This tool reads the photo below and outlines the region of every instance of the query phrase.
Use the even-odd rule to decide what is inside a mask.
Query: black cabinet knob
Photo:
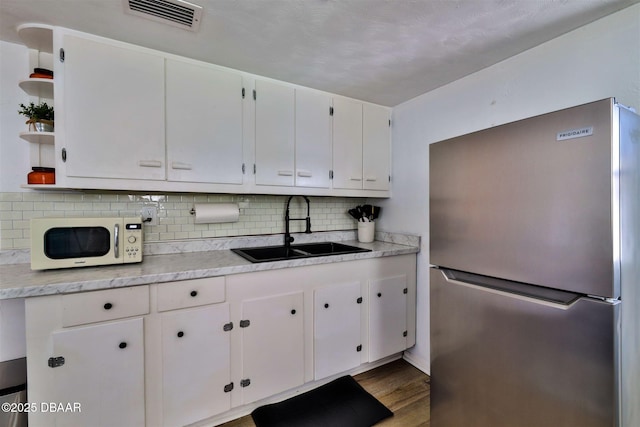
[[[292,309],[291,312],[292,315],[295,315],[296,314],[296,310],[294,309]]]
[[[190,292],[190,296],[192,297],[196,297],[198,293],[198,292],[194,290]]]
[[[113,306],[113,304],[111,303],[105,303],[103,307],[104,307],[105,310],[110,310]]]
[[[125,349],[127,347],[127,343],[126,342],[122,342],[119,344],[119,348],[121,349]]]
[[[324,308],[329,308],[329,304],[327,303],[325,303],[324,306]]]
[[[383,295],[381,293],[377,293],[377,296],[380,297]]]
[[[184,332],[183,331],[180,331],[177,333],[177,337],[182,338],[184,336]]]

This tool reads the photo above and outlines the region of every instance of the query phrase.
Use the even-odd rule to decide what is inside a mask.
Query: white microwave
[[[31,269],[35,270],[132,263],[142,262],[143,252],[143,230],[141,218],[86,218],[35,218],[31,220]]]

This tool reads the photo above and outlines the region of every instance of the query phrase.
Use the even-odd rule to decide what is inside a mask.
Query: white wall
[[[27,104],[31,101],[36,101],[19,88],[17,82],[26,78],[29,74],[29,56],[28,51],[24,46],[0,41],[0,192],[9,191],[20,191],[20,184],[26,182],[26,174],[29,170],[29,144],[18,137],[19,132],[27,131],[25,123],[26,117],[18,115],[19,103]]]
[[[393,113],[393,197],[382,204],[384,212],[378,224],[381,229],[422,235],[422,246],[418,261],[418,315],[417,344],[407,355],[409,361],[429,372],[429,299],[428,276],[429,257],[428,198],[428,147],[430,143],[489,127],[540,114],[613,96],[620,102],[640,111],[640,5],[634,5],[472,75],[430,92],[395,107]]]

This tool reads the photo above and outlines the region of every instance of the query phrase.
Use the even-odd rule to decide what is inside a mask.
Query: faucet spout
[[[289,196],[286,204],[285,217],[285,226],[284,245],[288,248],[295,239],[290,235],[290,221],[305,221],[306,224],[305,231],[306,234],[311,234],[310,206],[310,202],[307,196],[300,196],[306,201],[307,207],[307,216],[304,218],[290,218],[289,208],[290,204],[292,198],[297,196]]]

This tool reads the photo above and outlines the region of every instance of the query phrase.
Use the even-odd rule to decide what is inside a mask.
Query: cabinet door
[[[360,282],[351,282],[318,289],[314,293],[314,378],[318,380],[360,366],[361,336],[361,324],[360,320],[362,303]]]
[[[144,403],[144,361],[143,318],[135,319],[119,321],[59,331],[52,334],[53,355],[64,357],[64,365],[54,368],[54,383],[55,395],[49,397],[49,402],[80,404],[80,411],[51,411],[56,420],[55,425],[108,427],[115,426],[145,426]]]
[[[164,58],[141,51],[81,38],[65,34],[63,43],[65,52],[63,96],[63,146],[66,150],[66,172],[68,176],[109,178],[154,179],[161,180],[165,178],[164,91]]]
[[[363,188],[366,190],[389,190],[390,163],[390,130],[389,119],[390,121],[389,109],[380,106],[365,104],[363,108]]]
[[[331,96],[323,93],[299,89],[295,90],[295,185],[301,187],[329,188],[331,164],[331,118],[330,114]]]
[[[163,313],[162,318],[163,408],[164,426],[182,426],[210,417],[230,409],[230,393],[225,391],[225,386],[230,383],[230,332],[224,331],[224,325],[229,322],[229,304],[218,304],[200,308],[174,311]]]
[[[333,187],[344,189],[362,189],[362,143],[363,103],[354,100],[343,98],[334,98],[333,135]]]
[[[407,277],[403,275],[371,280],[370,284],[369,307],[370,312],[369,325],[369,361],[375,361],[406,349],[407,314]]]
[[[243,364],[242,369],[242,387],[243,403],[249,403],[267,397],[303,384],[304,380],[303,292],[293,293],[242,301],[242,322],[250,321],[248,327],[241,324]]]
[[[256,171],[256,185],[266,185],[294,186],[294,88],[265,81],[256,81],[255,85],[256,89],[255,135]]]
[[[168,180],[173,181],[242,184],[243,175],[242,170],[243,157],[242,142],[242,77],[238,74],[220,70],[209,66],[168,59],[166,63],[166,123]]]

